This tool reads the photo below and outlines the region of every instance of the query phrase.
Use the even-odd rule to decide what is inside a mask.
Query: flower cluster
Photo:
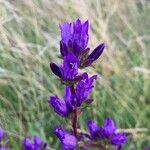
[[[124,133],[117,133],[117,130],[115,124],[112,119],[108,118],[106,118],[102,127],[97,126],[92,120],[89,120],[87,123],[88,128],[90,135],[90,139],[93,139],[91,140],[98,138],[96,139],[100,139],[103,140],[109,144],[114,145],[116,145],[120,147],[122,144],[126,143],[127,139]]]
[[[67,116],[73,112],[73,110],[74,110],[78,108],[82,105],[82,103],[90,101],[88,98],[88,96],[91,91],[93,87],[93,83],[96,78],[96,76],[88,77],[88,74],[86,73],[84,73],[81,78],[80,81],[78,81],[75,87],[73,92],[71,92],[71,87],[67,86],[65,87],[64,94],[64,101],[60,100],[57,96],[51,96],[48,102],[53,108],[56,113],[63,117],[69,117]]]
[[[25,150],[41,150],[43,145],[43,143],[39,136],[35,135],[36,136],[33,136],[32,142],[29,138],[25,137],[23,140],[23,144],[22,142],[23,148]]]
[[[114,122],[109,117],[104,121],[104,125],[101,127],[97,126],[92,120],[87,121],[88,132],[85,134],[83,134],[77,130],[78,125],[77,124],[78,116],[79,112],[81,112],[83,107],[80,107],[84,104],[90,105],[94,99],[90,99],[89,96],[92,90],[94,82],[98,76],[94,75],[90,77],[87,72],[81,73],[80,74],[79,70],[92,65],[94,61],[96,61],[102,54],[105,47],[104,43],[99,44],[91,53],[89,47],[88,49],[88,44],[89,36],[88,32],[89,28],[89,24],[86,20],[83,24],[78,18],[76,21],[71,23],[65,22],[60,26],[61,37],[60,44],[60,48],[61,58],[63,59],[62,64],[58,65],[52,62],[50,65],[51,70],[60,80],[65,86],[64,91],[64,97],[62,101],[57,95],[49,97],[48,103],[58,115],[62,117],[71,119],[72,127],[70,133],[67,133],[62,126],[54,127],[54,133],[60,141],[61,148],[64,150],[75,150],[80,148],[85,150],[89,147],[97,148],[105,150],[110,146],[114,145],[118,150],[121,149],[122,144],[126,143],[127,139],[124,133],[118,133]]]

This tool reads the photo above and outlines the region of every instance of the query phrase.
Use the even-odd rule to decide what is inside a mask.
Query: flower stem
[[[72,115],[72,127],[74,136],[77,137],[77,117],[78,119],[77,113],[77,109],[74,109]],[[71,87],[71,94],[74,95],[75,95],[75,91],[74,86],[73,84]]]
[[[88,148],[89,147],[91,147],[98,148],[98,150],[107,150],[103,145],[95,143],[85,143],[84,146]]]

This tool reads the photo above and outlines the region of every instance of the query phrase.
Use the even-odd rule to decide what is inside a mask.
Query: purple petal
[[[103,137],[108,138],[115,134],[116,128],[114,123],[112,119],[108,118],[106,118],[103,126],[101,131],[103,131],[101,133]]]
[[[92,140],[93,139],[97,137],[99,133],[99,127],[91,120],[90,119],[87,123],[87,126],[89,131],[91,135]]]
[[[62,41],[60,41],[60,50],[61,54],[63,57],[67,55],[68,54],[68,50],[66,44]]]
[[[93,76],[89,78],[87,73],[83,73],[82,78],[77,84],[75,89],[76,93],[77,103],[79,107],[82,103],[82,102],[86,100],[91,91],[93,87],[93,83],[96,78],[96,75]]]
[[[53,73],[57,76],[61,78],[62,77],[60,68],[54,63],[50,63],[50,67]]]
[[[95,48],[91,54],[90,54],[85,62],[84,66],[86,67],[92,64],[94,61],[98,59],[103,52],[103,51],[105,47],[104,43],[101,44]]]
[[[81,33],[82,27],[82,25],[80,19],[77,19],[75,23],[74,24],[74,32],[79,33]]]
[[[67,107],[70,113],[73,109],[72,102],[72,96],[71,91],[69,86],[66,86],[64,92],[65,90],[64,95],[64,99]]]
[[[64,22],[61,26],[60,24],[61,37],[63,42],[67,45],[68,45],[68,43],[72,36],[71,29],[71,24],[66,22]]]
[[[68,110],[64,101],[62,101],[56,96],[51,96],[49,100],[48,101],[49,105],[51,105],[56,113],[61,116],[63,117],[67,117],[68,115]]]
[[[79,63],[77,58],[74,56],[76,55],[74,55],[70,52],[64,57],[64,61],[62,66],[61,67],[61,72],[63,80],[73,80],[76,76],[78,73],[78,63]]]
[[[62,147],[63,150],[67,150],[72,149],[74,150],[76,146],[77,142],[76,138],[72,135],[66,133],[62,127],[60,125],[58,128],[57,126],[54,130],[54,133],[59,139],[61,143]]]
[[[65,134],[65,135],[61,142],[63,149],[67,150],[74,149],[76,148],[77,140],[76,139],[73,135]]]
[[[125,134],[123,133],[119,133],[115,135],[111,140],[111,144],[114,145],[121,145],[126,143],[127,142],[127,138]]]
[[[30,139],[28,138],[24,138],[23,143],[22,142],[24,150],[32,150],[33,145]]]
[[[87,35],[88,35],[89,24],[88,20],[86,21],[85,21],[82,27],[82,32]]]
[[[60,126],[54,128],[54,134],[60,139],[58,140],[62,140],[64,138],[65,134],[64,129]]]
[[[42,143],[42,142],[39,136],[35,135],[33,138],[34,143],[35,147],[40,147]]]

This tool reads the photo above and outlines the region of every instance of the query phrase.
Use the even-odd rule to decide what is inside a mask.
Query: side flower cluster
[[[126,138],[125,133],[117,133],[117,129],[115,125],[115,124],[112,119],[108,118],[106,118],[102,127],[100,127],[91,120],[90,119],[87,123],[88,130],[90,135],[89,136],[91,140],[100,140],[104,141],[108,144],[118,146],[118,148],[122,147],[120,146],[126,143],[127,141],[127,136]]]
[[[61,148],[64,150],[75,150],[79,148],[82,149],[86,149],[94,145],[98,148],[102,147],[106,149],[107,145],[115,145],[119,150],[122,144],[126,143],[127,139],[124,133],[117,133],[117,131],[114,123],[109,117],[104,121],[104,125],[102,127],[98,127],[93,121],[89,120],[87,123],[89,133],[84,136],[80,133],[78,133],[77,126],[78,112],[81,112],[82,104],[92,104],[93,99],[88,98],[94,86],[94,82],[97,78],[96,74],[90,77],[87,72],[81,73],[78,70],[92,65],[94,61],[96,61],[102,54],[105,47],[104,43],[99,44],[91,53],[89,47],[88,49],[88,44],[89,36],[88,32],[89,28],[89,24],[86,20],[83,24],[78,18],[76,21],[71,23],[65,22],[60,26],[61,39],[60,42],[60,53],[63,60],[62,64],[58,65],[52,62],[50,65],[51,71],[60,79],[61,83],[65,85],[64,92],[64,97],[62,101],[57,95],[49,97],[48,103],[58,115],[62,117],[71,119],[72,127],[70,133],[66,133],[66,132],[62,126],[55,127],[54,133],[60,141]],[[83,139],[87,137],[90,143],[86,144],[86,140]],[[91,142],[97,142],[101,144],[93,145]]]
[[[43,143],[39,136],[35,135],[35,137],[34,135],[32,140],[30,140],[30,138],[25,137],[23,140],[23,144],[22,142],[23,148],[25,150],[41,150],[43,145]]]

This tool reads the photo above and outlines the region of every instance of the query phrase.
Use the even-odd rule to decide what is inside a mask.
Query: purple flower
[[[104,124],[102,128],[101,129],[101,136],[107,138],[111,137],[114,133],[115,135],[116,129],[115,125],[112,119],[108,118],[106,118],[104,122]]]
[[[150,147],[147,147],[147,146],[142,149],[144,150],[150,150]]]
[[[54,134],[59,138],[61,145],[62,149],[65,150],[75,150],[76,148],[77,141],[75,137],[72,135],[65,132],[62,127],[56,127],[54,130]]]
[[[0,141],[3,139],[4,135],[3,129],[0,127]]]
[[[104,122],[104,125],[101,127],[99,127],[92,121],[91,120],[87,122],[88,129],[90,133],[92,139],[96,138],[97,137],[101,139],[107,140],[109,143],[110,144],[117,146],[117,149],[119,149],[121,145],[126,143],[127,142],[127,138],[125,134],[126,133],[116,133],[116,128],[114,123],[113,120],[109,119],[111,118],[106,118]]]
[[[22,142],[24,150],[40,150],[42,146],[43,143],[39,136],[35,135],[32,140],[32,141],[28,138],[24,138],[23,140],[23,144]]]
[[[117,133],[119,134],[114,134],[114,135],[111,139],[111,144],[114,145],[121,145],[127,142],[127,139],[125,133]]]
[[[63,117],[67,117],[69,112],[67,107],[65,101],[60,100],[57,96],[51,96],[49,100],[48,101],[49,105],[51,105],[56,113]]]
[[[0,150],[6,150],[4,146],[0,146]]]
[[[105,138],[109,140],[112,145],[121,145],[127,142],[127,139],[124,133],[116,133],[116,128],[115,124],[112,119],[108,118],[106,118],[104,122],[104,124],[102,128],[100,128],[100,134],[102,138]]]
[[[72,99],[71,90],[70,92],[70,87],[66,86],[64,92],[64,100],[60,100],[57,96],[51,96],[49,100],[48,101],[49,105],[51,105],[56,113],[61,116],[64,117],[68,117],[69,113],[72,112],[73,108],[71,103]]]
[[[80,107],[85,100],[90,101],[87,98],[93,87],[93,83],[96,78],[96,75],[90,77],[89,78],[87,73],[84,73],[81,78],[82,78],[77,84],[75,88],[75,94],[72,95],[71,90],[69,86],[66,86],[64,92],[64,100],[60,100],[57,96],[51,96],[49,100],[48,99],[48,104],[51,105],[55,112],[59,115],[63,117],[68,117],[68,116],[72,111],[78,107]]]
[[[91,139],[94,139],[99,136],[99,128],[92,120],[88,120],[87,125],[89,133],[90,131]]]
[[[88,21],[87,21],[82,24],[80,20],[78,18],[76,21],[72,23],[68,23],[66,22],[61,25],[60,24],[61,36],[61,41],[62,45],[67,45],[65,49],[64,46],[63,46],[63,50],[61,50],[62,57],[63,55],[64,57],[67,51],[72,51],[77,57],[80,56],[80,55],[84,50],[87,46],[88,42],[89,35],[88,37],[88,25],[89,27]]]
[[[65,81],[69,81],[67,80],[71,81],[75,79],[78,73],[78,60],[70,51],[64,58],[63,64],[60,67],[58,66],[54,63],[50,63],[50,67],[53,73],[60,78]]]
[[[88,33],[89,25],[88,21],[86,21],[83,23],[81,23],[80,19],[75,20],[77,21],[71,23],[65,22],[61,25],[60,24],[61,37],[60,46],[60,50],[61,54],[63,57],[67,55],[70,50],[79,60],[80,67],[85,67],[90,66],[93,62],[99,58],[103,51],[105,46],[103,43],[99,45],[95,48],[91,54],[89,54],[90,49],[88,48],[87,48],[89,36]]]
[[[87,98],[91,91],[94,86],[93,85],[94,80],[98,77],[95,75],[91,77],[90,76],[89,78],[87,73],[83,73],[82,78],[77,84],[75,90],[75,95],[76,95],[74,99],[74,106],[79,106],[77,107],[81,106],[82,102],[87,100]]]
[[[88,67],[89,66],[100,57],[103,52],[103,51],[105,47],[104,43],[103,43],[99,45],[98,45],[87,58],[84,62],[83,65],[84,67]]]

